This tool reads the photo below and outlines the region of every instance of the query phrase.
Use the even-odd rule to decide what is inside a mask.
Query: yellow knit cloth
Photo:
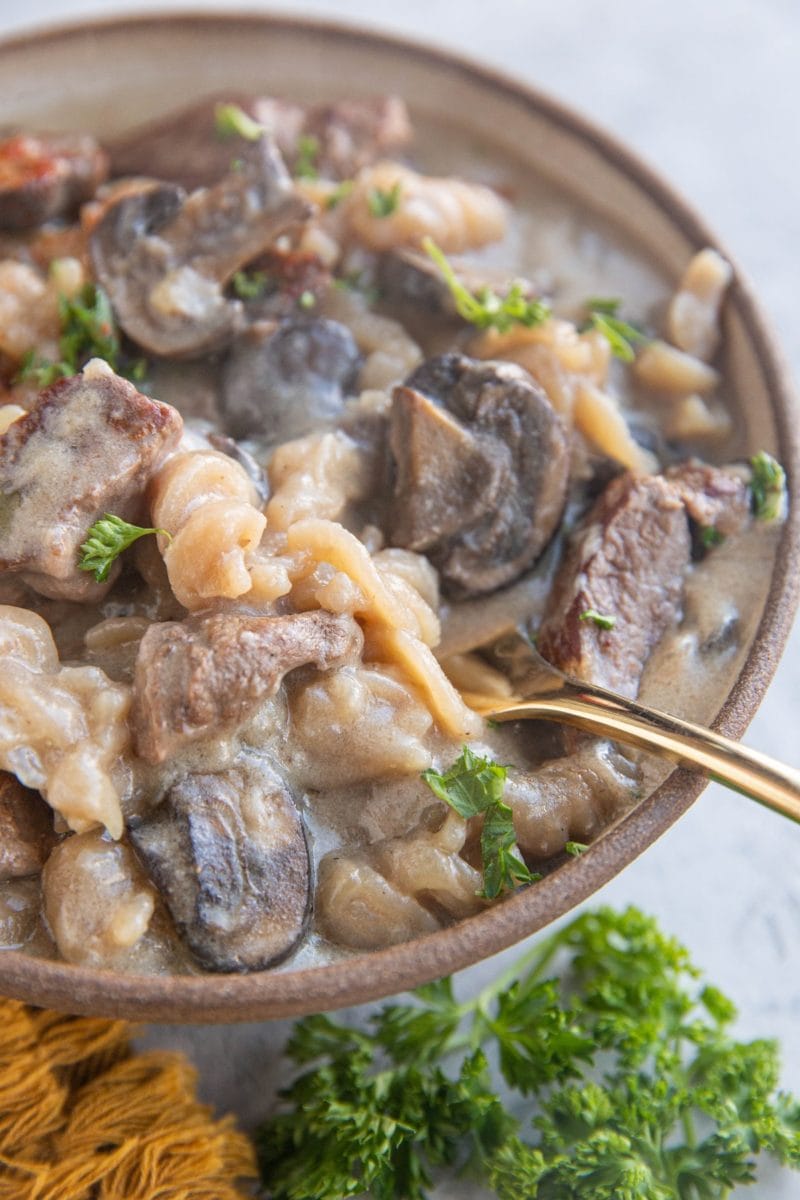
[[[161,1052],[131,1053],[131,1028],[126,1022],[74,1017],[33,1009],[15,1001],[0,1000],[0,1200],[242,1200],[246,1193],[235,1185],[256,1176],[252,1146],[229,1117],[218,1121],[195,1097],[196,1072],[181,1055]]]

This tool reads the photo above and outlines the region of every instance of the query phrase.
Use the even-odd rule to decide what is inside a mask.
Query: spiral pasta
[[[371,250],[382,251],[419,245],[425,236],[430,236],[446,253],[458,253],[502,239],[506,231],[507,213],[505,204],[491,188],[457,179],[424,176],[395,162],[383,161],[362,171],[357,178],[344,213],[350,232]],[[385,214],[375,213],[375,196],[396,197],[393,209]]]
[[[129,747],[127,717],[130,704],[130,688],[113,682],[97,666],[61,667],[48,623],[30,610],[0,605],[0,654],[4,660],[0,679],[0,766],[16,775],[24,785],[38,790],[74,831],[83,832],[102,824],[114,838],[120,838],[123,828],[122,804],[128,784],[122,757]]]
[[[190,451],[173,455],[151,481],[150,499],[153,524],[171,533],[171,541],[159,534],[159,543],[175,598],[190,611],[203,608],[214,598],[234,599],[246,595],[252,600],[269,601],[290,591],[291,584],[283,562],[258,555],[257,551],[267,522],[259,508],[257,492],[243,468],[231,458],[214,451]]]

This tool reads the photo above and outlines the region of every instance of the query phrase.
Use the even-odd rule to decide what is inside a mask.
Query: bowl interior
[[[659,178],[612,139],[548,98],[453,56],[390,38],[326,24],[260,16],[198,14],[125,19],[56,29],[0,43],[0,69],[4,92],[4,124],[55,129],[82,128],[107,135],[217,89],[258,90],[308,101],[391,91],[406,97],[430,148],[452,128],[463,143],[548,180],[567,196],[617,228],[667,279],[676,280],[694,250],[717,241],[696,215]],[[15,950],[0,952],[0,992],[69,1011],[177,1021],[248,1020],[320,1010],[390,994],[461,967],[497,951],[541,927],[592,893],[647,847],[692,803],[704,784],[698,776],[677,770],[654,794],[603,835],[579,861],[568,863],[536,886],[459,925],[403,945],[322,967],[264,972],[247,976],[170,977],[119,975],[35,959]],[[725,316],[725,369],[738,415],[737,449],[770,448],[788,467],[791,487],[796,487],[798,454],[790,417],[792,402],[784,372],[745,281],[738,271]],[[796,499],[765,592],[760,624],[733,687],[702,717],[727,734],[739,735],[753,714],[777,663],[796,604],[798,565]]]

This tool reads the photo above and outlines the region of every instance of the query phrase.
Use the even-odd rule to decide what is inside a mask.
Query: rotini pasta
[[[3,658],[3,670],[0,674],[0,766],[16,775],[26,786],[37,789],[71,829],[80,832],[102,825],[117,839],[123,832],[122,804],[128,784],[124,758],[130,743],[127,717],[130,705],[130,688],[112,682],[100,669],[91,666],[61,667],[49,627],[41,617],[26,609],[0,606],[0,652]]]
[[[381,162],[361,172],[346,203],[345,218],[352,233],[371,250],[385,250],[419,245],[425,236],[431,236],[445,253],[458,253],[500,240],[506,231],[507,215],[505,203],[491,189],[455,178],[437,178],[425,176],[394,162]],[[388,214],[376,213],[376,197],[394,197],[394,202]]]

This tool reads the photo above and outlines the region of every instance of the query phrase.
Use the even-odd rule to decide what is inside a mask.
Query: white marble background
[[[674,183],[704,213],[753,280],[796,377],[800,374],[800,3],[796,0],[575,0],[459,0],[409,0],[391,7],[364,0],[320,0],[315,4],[273,4],[274,9],[367,23],[449,46],[515,73],[580,109],[630,143]],[[785,1083],[800,1092],[800,830],[743,798],[712,785],[683,820],[597,897],[616,906],[631,902],[658,916],[665,927],[687,943],[700,966],[740,1005],[740,1036],[778,1036],[784,1044]],[[147,1033],[148,1043],[186,1048],[200,1068],[203,1094],[251,1119],[266,1110],[282,1068],[276,1053],[287,1024],[222,1028],[159,1027]],[[800,632],[797,628],[775,681],[744,741],[800,767]],[[56,0],[0,0],[0,34],[81,15],[165,7],[149,0],[128,6],[93,0],[64,4]],[[740,1191],[761,1200],[789,1200],[800,1195],[799,1177],[765,1169],[756,1188]],[[497,969],[493,960],[466,973],[465,989],[474,990]],[[203,8],[203,4],[173,2],[173,7]]]

